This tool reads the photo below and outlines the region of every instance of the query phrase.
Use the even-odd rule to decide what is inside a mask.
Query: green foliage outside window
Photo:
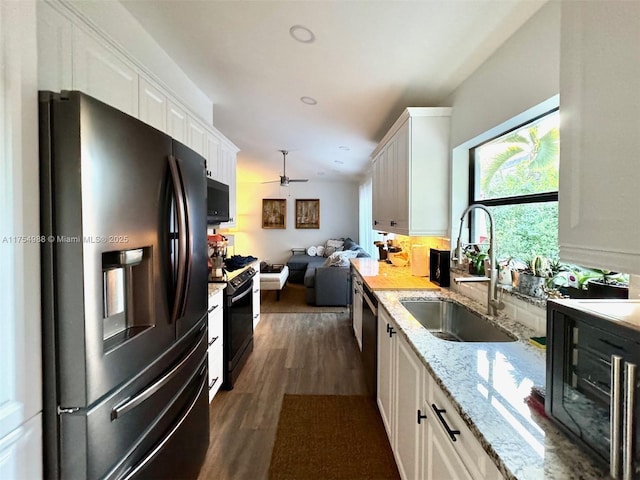
[[[494,217],[497,245],[497,256],[501,259],[512,257],[526,260],[540,254],[552,260],[558,259],[558,201],[527,203],[519,203],[516,198],[505,204],[492,206],[491,201],[499,203],[504,199],[527,195],[536,195],[551,192],[557,192],[559,180],[559,138],[558,113],[554,112],[522,128],[476,148],[475,155],[476,162],[477,188],[476,199],[482,201],[486,200]],[[478,222],[477,235],[487,237],[486,229]]]

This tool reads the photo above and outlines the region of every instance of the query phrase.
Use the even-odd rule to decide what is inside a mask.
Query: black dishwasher
[[[362,323],[362,355],[365,378],[369,394],[375,398],[377,391],[377,314],[378,302],[372,291],[363,282]]]

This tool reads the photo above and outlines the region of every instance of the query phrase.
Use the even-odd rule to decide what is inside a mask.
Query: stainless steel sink
[[[473,312],[461,305],[453,302],[442,300],[405,300],[400,302],[417,321],[421,324],[433,335],[444,340],[460,342],[512,342],[517,339],[505,331],[489,322],[481,316]]]

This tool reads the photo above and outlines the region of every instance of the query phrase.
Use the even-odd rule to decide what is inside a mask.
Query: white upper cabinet
[[[391,232],[404,235],[446,236],[448,229],[449,135],[451,108],[442,108],[415,107],[407,108],[385,136],[373,154],[374,161],[373,176],[373,229]]]
[[[188,141],[187,145],[193,150],[204,157],[206,156],[206,136],[205,129],[204,125],[189,115],[187,120],[188,132]]]
[[[166,132],[167,116],[167,96],[154,83],[140,75],[139,82],[139,119],[161,131]]]
[[[36,3],[37,9],[37,37],[38,59],[38,89],[42,90],[59,91],[72,88],[72,26],[68,20],[45,2],[40,1]]]
[[[640,275],[640,211],[637,207],[637,191],[640,181],[638,133],[640,129],[640,96],[637,91],[640,71],[640,2],[563,2],[560,81],[561,145],[559,204],[559,232],[560,256],[563,261]],[[603,30],[602,25],[613,26]]]
[[[99,42],[79,28],[73,27],[73,88],[84,92],[134,117],[138,117],[138,75],[134,67],[107,47]]]
[[[211,177],[229,186],[230,200],[230,221],[219,226],[223,228],[230,228],[236,225],[236,167],[237,147],[212,126],[200,120],[179,98],[189,96],[190,91],[172,92],[159,85],[164,85],[163,79],[153,75],[145,69],[139,61],[129,56],[120,45],[116,46],[104,31],[100,31],[80,19],[83,15],[73,15],[74,7],[72,3],[38,1],[37,5],[38,27],[38,88],[56,91],[72,89],[82,91],[164,132],[192,149],[207,159],[207,169]]]
[[[167,128],[166,133],[175,139],[186,145],[188,142],[188,137],[187,114],[183,108],[169,100],[167,107]]]
[[[212,179],[220,181],[221,175],[222,163],[221,140],[211,132],[206,132],[206,148],[207,170],[207,175]]]

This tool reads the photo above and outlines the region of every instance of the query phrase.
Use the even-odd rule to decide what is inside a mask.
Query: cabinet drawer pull
[[[209,390],[211,390],[214,386],[218,380],[220,378],[218,377],[217,377],[212,380],[212,381],[209,385]]]
[[[208,313],[211,313],[212,312],[219,307],[219,305],[216,305],[212,306],[210,309],[209,307]]]
[[[397,224],[397,222],[392,220],[391,222],[390,220],[390,226],[396,226]]]
[[[212,346],[215,341],[219,338],[219,336],[215,336],[217,337],[213,337],[208,343],[208,346]]]
[[[421,424],[421,420],[425,420],[427,419],[427,415],[426,414],[422,414],[420,409],[418,409],[417,412],[417,423],[420,424]]]
[[[442,415],[444,413],[446,413],[446,409],[438,409],[436,405],[432,403],[432,408],[445,429],[447,433],[450,437],[453,442],[457,441],[455,435],[459,435],[462,433],[458,430],[453,430],[451,429]]]

